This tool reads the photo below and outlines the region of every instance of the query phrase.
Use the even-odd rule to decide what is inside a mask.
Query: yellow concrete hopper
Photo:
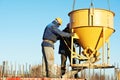
[[[88,55],[92,54],[97,51],[102,47],[106,40],[108,40],[112,33],[115,31],[113,27],[114,23],[113,21],[114,17],[115,14],[111,11],[103,9],[93,8],[91,9],[81,9],[72,11],[68,14],[70,17],[70,21],[73,31],[77,36],[76,38],[78,38],[79,43],[82,47],[84,49],[83,54]]]

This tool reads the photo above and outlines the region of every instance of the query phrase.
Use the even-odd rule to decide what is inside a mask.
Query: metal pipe
[[[73,5],[72,10],[74,10],[76,0],[73,0]]]

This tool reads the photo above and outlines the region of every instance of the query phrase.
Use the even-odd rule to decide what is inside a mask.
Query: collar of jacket
[[[59,25],[55,20],[52,22],[55,26],[56,24],[56,27],[59,27]]]

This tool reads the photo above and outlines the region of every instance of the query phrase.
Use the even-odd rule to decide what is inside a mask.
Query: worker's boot
[[[61,76],[65,74],[66,68],[67,67],[61,67]]]
[[[79,78],[78,74],[76,74],[75,73],[74,78]]]

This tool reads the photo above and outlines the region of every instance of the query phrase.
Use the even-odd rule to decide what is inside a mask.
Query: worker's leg
[[[46,67],[42,67],[46,69],[46,77],[53,77],[54,73],[53,71],[55,70],[53,70],[54,64],[54,52],[52,47],[44,47],[42,48],[44,60],[43,65],[44,66]]]
[[[46,77],[46,71],[45,60],[43,56],[42,59],[42,73],[43,77]]]
[[[72,54],[68,55],[68,57],[71,64],[71,55]],[[73,60],[72,64],[76,64],[76,59],[73,59]],[[73,76],[76,78],[78,78],[78,74],[77,73]],[[74,70],[74,68],[72,67],[73,72]]]
[[[61,54],[61,75],[64,75],[66,70],[66,66],[67,56],[65,54]]]
[[[76,78],[78,78],[78,73],[77,73],[73,76]],[[73,59],[73,64],[76,64],[76,59]],[[71,69],[74,70],[74,68]]]

